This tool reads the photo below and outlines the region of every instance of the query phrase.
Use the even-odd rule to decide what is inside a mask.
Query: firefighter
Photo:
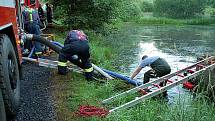
[[[52,5],[48,3],[46,3],[46,7],[47,21],[48,23],[52,23],[53,22],[52,18],[53,20],[53,8],[51,7]]]
[[[58,73],[64,75],[67,73],[67,67],[66,63],[68,59],[71,63],[72,63],[83,69],[85,73],[85,76],[87,80],[91,80],[92,78],[93,68],[91,63],[89,59],[90,58],[89,47],[89,43],[88,38],[84,32],[79,30],[71,30],[68,34],[66,40],[65,38],[64,46],[59,54],[58,65]]]
[[[40,25],[40,19],[37,11],[33,8],[26,8],[26,10],[25,10],[23,15],[24,19],[24,22],[27,32],[31,34],[40,35],[41,33],[39,23]],[[40,56],[42,53],[42,48],[40,43],[36,42],[34,42],[35,47],[35,51],[36,57]],[[25,49],[31,50],[32,46],[32,43],[30,41],[26,41],[25,45]],[[31,5],[34,7],[35,7],[35,4]]]
[[[171,69],[169,65],[164,59],[157,56],[147,57],[149,56],[145,55],[142,57],[142,61],[141,63],[132,74],[131,77],[132,80],[141,70],[147,66],[151,67],[151,69],[144,73],[143,84],[144,82],[144,84],[149,82],[151,77],[152,78],[161,77],[166,75],[170,73],[171,71]],[[166,82],[163,82],[158,85],[162,86],[166,85]],[[168,94],[165,92],[162,94],[165,96]]]
[[[40,22],[40,28],[44,28],[45,20],[45,15],[41,4],[39,4],[38,10],[38,14],[40,19],[41,24]]]

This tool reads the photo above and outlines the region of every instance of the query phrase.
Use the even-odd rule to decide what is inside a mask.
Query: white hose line
[[[114,79],[114,78],[110,76],[110,75],[105,72],[100,68],[97,66],[93,64],[92,63],[92,67],[97,71],[107,78],[107,79],[111,80]]]

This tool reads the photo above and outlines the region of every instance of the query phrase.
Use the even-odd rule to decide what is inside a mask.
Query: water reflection
[[[196,57],[206,54],[215,54],[215,31],[214,27],[202,26],[142,26],[136,25],[126,25],[124,30],[117,34],[114,34],[108,37],[107,44],[111,44],[112,48],[118,48],[119,54],[113,63],[117,70],[124,74],[129,76],[140,63],[140,60],[143,55],[146,54],[150,56],[154,55],[159,56],[166,59],[166,60],[170,65],[173,72],[186,67],[196,62]],[[189,91],[185,90],[180,86],[176,86],[178,87],[173,88],[168,91],[170,102],[178,103],[176,101],[182,102],[187,101],[188,97],[191,97]],[[144,68],[141,73],[137,75],[138,81],[142,81],[143,74],[150,68]],[[181,100],[185,98],[187,100]]]
[[[131,71],[135,69],[135,67],[136,67],[140,64],[141,60],[141,58],[143,55],[154,56],[158,56],[162,58],[166,59],[166,61],[170,64],[172,71],[173,72],[186,67],[190,65],[195,62],[195,58],[194,57],[186,56],[180,56],[173,54],[175,55],[168,53],[166,53],[159,49],[155,46],[155,42],[142,42],[142,40],[139,44],[139,53],[138,51],[137,56],[138,60],[134,62],[134,63],[129,66],[130,70]],[[142,73],[146,71],[150,68],[144,68],[142,72],[137,76],[141,76],[144,74]],[[177,53],[176,51],[175,53]]]
[[[139,52],[137,56],[137,58],[139,58],[140,59],[129,66],[131,72],[140,64],[141,58],[143,55],[154,56],[158,56],[162,58],[166,59],[166,61],[170,64],[172,72],[174,72],[178,70],[182,69],[190,65],[195,62],[195,58],[194,57],[184,56],[173,55],[169,53],[166,53],[159,49],[155,46],[156,42],[152,41],[146,42],[141,41],[138,46],[139,48]],[[181,86],[178,86],[173,88],[169,90],[168,89],[169,103],[171,103],[175,102],[175,98],[177,97],[178,98],[182,97],[179,95],[185,95],[185,91],[186,92]],[[146,71],[150,69],[149,67],[146,67],[138,74],[136,79],[139,81],[142,81],[143,76]],[[186,95],[188,95],[187,93]]]

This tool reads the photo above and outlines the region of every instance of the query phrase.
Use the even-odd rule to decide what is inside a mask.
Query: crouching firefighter
[[[140,65],[136,68],[136,70],[132,73],[131,78],[132,79],[144,68],[147,66],[151,67],[151,69],[144,73],[143,84],[144,82],[144,84],[149,82],[151,77],[152,78],[161,77],[166,75],[170,73],[171,71],[170,65],[165,61],[167,60],[164,60],[164,59],[157,56],[153,56],[149,57],[146,55],[145,54],[142,58]],[[159,83],[159,86],[165,86],[167,82],[166,81]],[[164,97],[167,96],[167,92],[165,91],[163,94]]]
[[[92,78],[93,68],[91,63],[89,59],[90,57],[89,49],[89,44],[88,37],[82,32],[84,31],[76,30],[71,30],[68,34],[66,39],[64,43],[64,46],[59,54],[58,67],[58,73],[62,75],[64,75],[68,72],[66,63],[68,59],[71,63],[72,63],[76,65],[84,70],[85,76],[87,80],[91,80]]]

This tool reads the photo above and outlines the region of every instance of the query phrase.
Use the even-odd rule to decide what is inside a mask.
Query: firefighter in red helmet
[[[92,75],[93,69],[92,65],[89,59],[90,57],[89,47],[89,43],[88,38],[84,32],[79,30],[71,30],[68,34],[66,40],[65,38],[64,46],[61,51],[59,55],[58,66],[58,73],[64,75],[67,73],[67,66],[66,64],[67,60],[83,69],[85,73],[85,76],[87,80],[91,80],[92,79]]]

